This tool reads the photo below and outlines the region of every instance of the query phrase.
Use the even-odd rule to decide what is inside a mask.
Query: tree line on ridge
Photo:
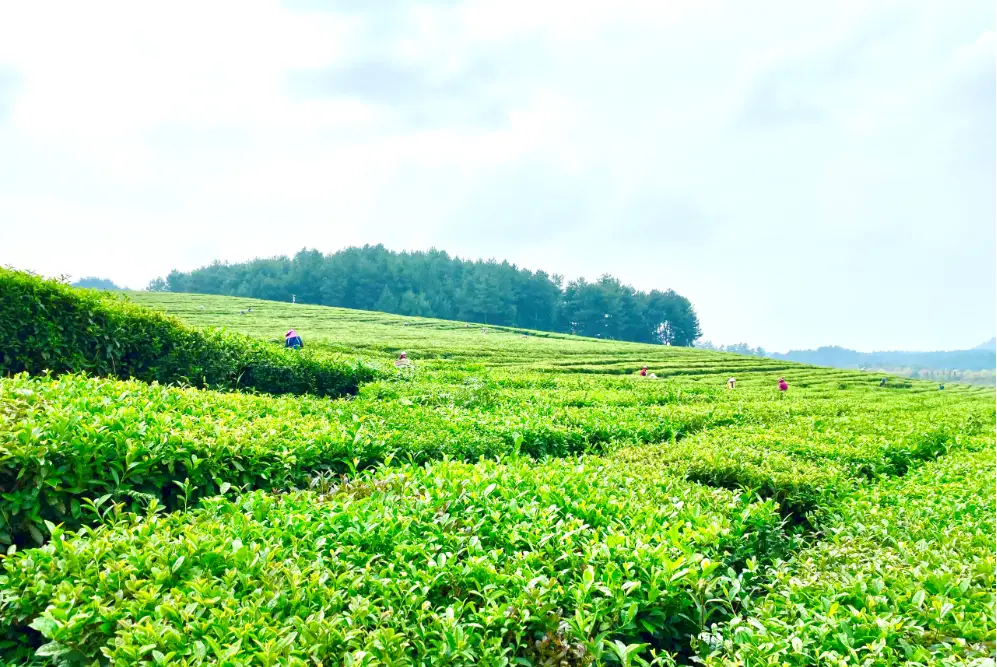
[[[324,254],[316,250],[303,249],[292,257],[282,256],[232,264],[218,262],[189,272],[172,271],[168,276],[151,281],[149,290],[225,295],[288,301],[293,297],[297,302],[566,333],[610,339],[681,346],[690,346],[701,334],[698,318],[689,300],[671,290],[643,292],[607,275],[591,282],[581,278],[565,282],[564,277],[520,268],[507,262],[462,260],[439,250],[396,252],[379,245],[367,245]]]

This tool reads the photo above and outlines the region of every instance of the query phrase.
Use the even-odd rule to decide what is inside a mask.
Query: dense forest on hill
[[[150,283],[149,290],[226,295],[290,301],[293,296],[297,302],[569,333],[617,340],[689,346],[701,335],[698,318],[689,300],[671,290],[642,292],[607,275],[592,283],[580,278],[566,282],[562,276],[523,269],[507,262],[462,260],[443,251],[394,252],[380,245],[349,248],[325,255],[316,250],[302,250],[293,257],[283,256],[235,264],[217,263],[188,272],[175,271]]]
[[[117,291],[123,289],[111,280],[97,277],[90,276],[82,278],[72,283],[73,287],[103,290]]]

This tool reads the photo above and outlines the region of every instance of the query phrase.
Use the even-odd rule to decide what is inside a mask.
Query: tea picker
[[[285,347],[291,349],[303,349],[303,343],[302,339],[295,330],[291,329],[285,334]]]

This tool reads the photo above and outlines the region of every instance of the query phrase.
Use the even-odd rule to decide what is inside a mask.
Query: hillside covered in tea
[[[137,292],[121,297],[78,291],[21,275],[5,277],[24,286],[18,299],[0,298],[0,333],[9,339],[54,341],[48,357],[74,361],[46,372],[29,344],[0,358],[0,538],[7,549],[0,565],[0,654],[12,664],[315,665],[972,665],[994,655],[994,395],[984,388],[903,380],[748,356],[301,304],[209,295]],[[142,324],[158,355],[177,361],[181,350],[215,350],[229,361],[211,378],[152,374],[137,345],[119,353],[114,340]],[[283,376],[308,389],[311,374],[337,374],[349,392],[279,391]],[[305,341],[302,353],[280,349],[289,328]],[[77,355],[70,348],[99,335],[110,342]],[[58,328],[83,321],[88,336],[71,336]],[[61,317],[71,308],[94,314],[93,321]],[[121,362],[148,373],[128,380]],[[59,311],[45,305],[54,296],[68,300]],[[32,306],[32,322],[14,318]],[[244,385],[245,368],[259,381]],[[394,364],[402,351],[412,363]]]

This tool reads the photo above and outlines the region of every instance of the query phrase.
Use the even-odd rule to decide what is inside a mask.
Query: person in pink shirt
[[[778,387],[780,392],[786,392],[788,389],[788,385],[784,378],[779,378],[779,382]]]

